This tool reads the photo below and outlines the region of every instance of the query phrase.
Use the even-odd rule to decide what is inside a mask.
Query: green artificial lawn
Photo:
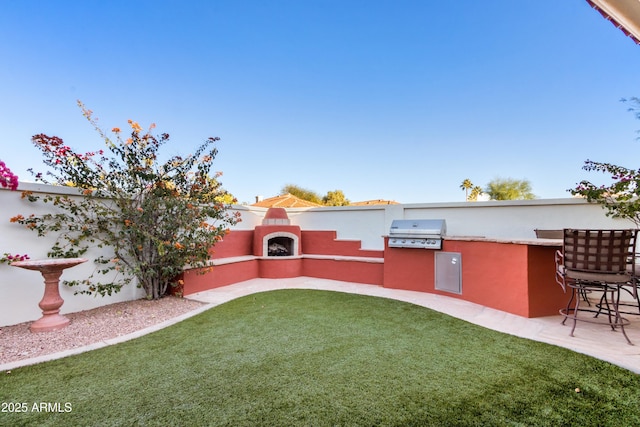
[[[502,334],[408,303],[373,297],[315,290],[281,290],[247,296],[222,305],[163,330],[132,341],[67,358],[1,373],[0,392],[4,412],[0,413],[0,425],[16,426],[75,425],[89,426],[128,425],[323,426],[471,426],[476,425],[507,426],[623,426],[640,425],[640,377],[614,365],[561,348]],[[6,412],[20,404],[26,403],[27,412]],[[43,401],[49,410],[37,411]]]

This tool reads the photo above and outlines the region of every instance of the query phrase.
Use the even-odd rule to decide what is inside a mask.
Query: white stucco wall
[[[568,198],[542,200],[441,203],[323,208],[318,208],[302,211],[291,210],[289,214],[293,224],[299,225],[303,230],[337,230],[338,239],[354,239],[361,240],[363,249],[382,250],[385,242],[381,236],[388,234],[393,219],[445,219],[447,227],[447,236],[480,236],[498,238],[535,238],[534,229],[593,228],[636,228],[630,221],[606,217],[605,212],[599,205],[591,204],[582,199]]]
[[[302,230],[336,230],[338,239],[351,240],[362,240],[362,249],[383,249],[384,243],[382,236],[388,232],[391,223],[390,216],[394,210],[388,209],[384,206],[368,206],[364,207],[355,206],[351,207],[329,207],[301,210],[289,209],[288,214],[292,224],[300,226]]]
[[[267,210],[266,208],[256,208],[247,206],[239,205],[234,206],[234,210],[240,212],[241,220],[233,229],[238,230],[253,230],[257,226],[261,225]]]
[[[566,198],[562,199],[550,199],[519,201],[462,202],[458,203],[418,205],[405,205],[404,214],[405,219],[430,218],[446,219],[447,225],[447,234],[453,236],[480,236],[500,238],[535,238],[535,229],[592,228],[635,228],[634,224],[627,220],[613,219],[605,216],[605,211],[598,205],[589,203],[580,198]]]
[[[52,208],[51,204],[33,203],[21,198],[21,190],[37,192],[54,192],[58,194],[77,195],[75,189],[32,184],[20,183],[18,192],[0,189],[0,255],[5,253],[18,254],[28,254],[32,260],[47,258],[47,253],[55,241],[55,236],[38,237],[36,232],[28,230],[23,226],[9,221],[11,217],[21,214],[26,217],[31,214],[40,214]],[[38,304],[43,297],[44,285],[43,279],[39,272],[26,270],[1,263],[0,268],[0,326],[35,320],[42,316]],[[143,291],[132,284],[117,294],[107,297],[80,295],[74,295],[74,289],[63,286],[60,287],[60,293],[65,302],[61,308],[61,313],[76,312],[118,302],[144,297]],[[95,268],[94,263],[90,261],[64,271],[61,280],[79,280],[87,278]],[[97,248],[88,252],[85,257],[92,260],[101,250]]]

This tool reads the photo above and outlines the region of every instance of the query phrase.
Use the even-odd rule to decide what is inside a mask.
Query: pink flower
[[[18,186],[18,177],[14,174],[11,171],[5,164],[4,162],[0,160],[0,185],[11,190],[17,190]]]
[[[0,257],[0,264],[5,263],[9,263],[17,261],[22,261],[30,259],[30,257],[26,254],[22,255],[18,254],[14,255],[7,253],[4,254],[4,255]]]

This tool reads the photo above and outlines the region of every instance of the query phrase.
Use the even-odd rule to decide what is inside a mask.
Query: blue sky
[[[61,1],[0,0],[0,158],[23,180],[30,180],[27,168],[43,171],[40,154],[30,142],[31,135],[45,133],[63,138],[68,145],[81,152],[103,148],[103,142],[82,116],[75,102],[79,99],[99,117],[103,128],[126,127],[127,119],[137,120],[144,127],[156,122],[158,131],[172,134],[166,155],[190,153],[209,136],[221,136],[215,169],[223,171],[222,184],[241,201],[252,203],[255,195],[274,196],[289,182],[321,193],[340,188],[351,201],[384,198],[406,203],[464,201],[464,192],[458,187],[465,178],[482,187],[495,177],[528,179],[539,198],[570,197],[566,190],[583,178],[603,179],[580,169],[586,158],[635,167],[640,149],[637,132],[640,123],[619,99],[640,96],[640,48],[581,0],[460,0],[455,2],[392,0]]]

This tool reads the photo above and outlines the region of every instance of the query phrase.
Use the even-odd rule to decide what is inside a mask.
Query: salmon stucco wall
[[[383,285],[384,287],[434,293],[434,285],[434,250],[406,248],[388,248],[388,241],[385,242],[384,261],[385,259]]]
[[[384,262],[371,262],[353,261],[346,259],[315,259],[311,257],[304,259],[302,274],[304,276],[321,278],[382,286],[383,282],[384,266]]]
[[[235,283],[256,278],[288,278],[304,276],[333,279],[378,285],[382,285],[383,267],[383,251],[369,250],[361,250],[361,242],[350,240],[337,240],[335,231],[306,231],[301,233],[299,227],[284,225],[257,226],[255,230],[235,230],[228,234],[212,248],[213,266],[203,274],[198,274],[206,270],[187,270],[182,276],[183,286],[175,291],[186,295]],[[275,257],[262,256],[263,238],[271,233],[284,230],[291,230],[300,236],[300,248],[305,248],[304,254],[288,257]]]
[[[218,265],[205,269],[195,269],[187,270],[182,274],[181,279],[183,283],[179,288],[174,290],[174,293],[178,292],[187,295],[228,285],[259,277],[258,272],[258,264],[257,260],[249,260],[247,261]]]
[[[441,250],[460,254],[462,290],[461,294],[435,290],[435,250],[392,248],[386,247],[384,257],[384,287],[435,293],[476,303],[485,306],[526,317],[536,317],[556,314],[560,308],[564,307],[567,298],[554,280],[555,268],[554,259],[555,247],[532,245],[520,243],[505,243],[485,241],[445,240]]]
[[[527,258],[528,246],[508,243],[465,241],[445,241],[443,247],[445,251],[461,253],[462,271],[462,299],[500,310],[528,317],[528,277],[527,272],[528,262]]]
[[[299,257],[289,258],[291,257],[264,257],[258,260],[259,266],[259,278],[292,278],[302,276],[302,265],[303,259]]]
[[[570,294],[565,294],[560,286],[555,280],[555,253],[559,248],[555,247],[535,246],[529,246],[528,263],[528,283],[529,317],[538,317],[556,315],[560,308],[564,308],[569,298]]]
[[[224,236],[222,240],[218,242],[210,249],[211,259],[219,259],[251,255],[253,251],[253,244],[254,230],[234,230]]]
[[[301,233],[300,246],[305,249],[303,254],[298,256],[271,257],[255,256],[254,237],[250,231],[232,232],[216,247],[213,269],[202,276],[190,270],[183,275],[184,295],[255,278],[289,278],[303,276],[314,277],[377,285],[392,288],[439,294],[468,301],[525,317],[536,317],[556,314],[565,305],[567,297],[554,280],[555,267],[554,258],[556,247],[518,242],[500,242],[483,239],[472,240],[456,239],[443,240],[442,252],[460,253],[462,290],[460,294],[435,289],[435,255],[438,251],[428,249],[390,248],[385,238],[385,251],[365,250],[360,249],[360,242],[336,239],[336,233],[332,231],[305,231]]]

